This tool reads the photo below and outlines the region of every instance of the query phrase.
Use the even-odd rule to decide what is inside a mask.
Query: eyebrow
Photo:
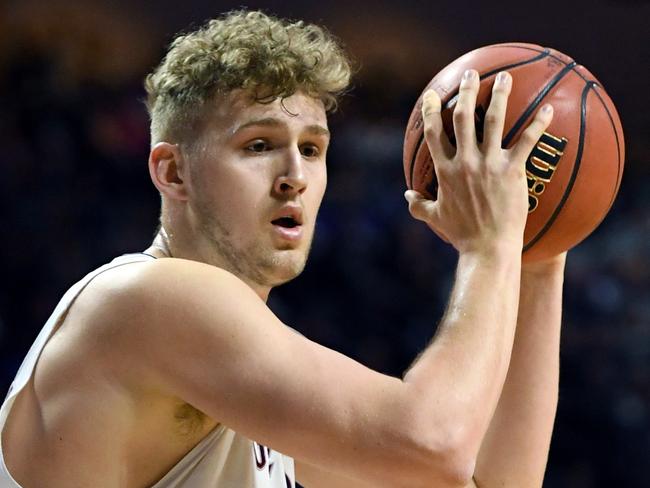
[[[285,128],[288,127],[286,123],[276,118],[268,117],[266,118],[254,119],[242,124],[235,128],[232,132],[233,135],[241,131],[251,127]],[[304,128],[305,131],[315,135],[330,136],[330,131],[326,128],[317,124],[311,124]]]

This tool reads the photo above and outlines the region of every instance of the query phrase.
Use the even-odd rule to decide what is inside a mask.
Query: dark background
[[[481,45],[510,41],[531,42],[563,50],[598,76],[619,109],[626,135],[626,167],[619,196],[608,218],[593,235],[570,253],[566,278],[560,402],[545,487],[650,487],[650,255],[650,209],[648,156],[648,22],[650,11],[648,1],[594,1],[588,2],[386,2],[258,2],[248,6],[324,24],[344,42],[359,66],[353,89],[331,121],[334,137],[329,159],[330,183],[322,208],[311,260],[302,278],[274,292],[269,303],[281,318],[308,336],[381,371],[399,376],[429,339],[444,307],[454,271],[455,253],[406,213],[401,155],[402,132],[415,99],[431,76],[459,55]],[[158,199],[147,174],[148,127],[140,80],[158,62],[173,34],[241,3],[200,0],[8,1],[0,4],[0,344],[0,391],[6,391],[25,353],[63,292],[84,274],[120,254],[147,248],[157,223]]]

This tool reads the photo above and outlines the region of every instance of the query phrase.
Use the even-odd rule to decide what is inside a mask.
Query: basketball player
[[[348,84],[350,66],[336,42],[319,27],[279,20],[254,11],[229,13],[174,41],[164,61],[147,79],[152,141],[148,168],[162,201],[160,233],[146,252],[122,256],[93,272],[66,293],[29,352],[1,409],[0,485],[4,488],[293,487],[297,480],[307,487],[541,487],[557,400],[559,330],[564,256],[530,266],[521,266],[523,230],[528,209],[524,162],[553,115],[550,107],[542,108],[512,150],[502,150],[500,145],[511,78],[506,72],[497,77],[486,119],[484,142],[477,144],[473,116],[479,80],[475,71],[466,72],[454,116],[457,150],[450,145],[441,128],[440,99],[429,91],[423,107],[427,141],[436,161],[440,190],[436,203],[408,191],[409,211],[454,245],[459,254],[456,280],[445,316],[434,339],[401,380],[383,375],[295,334],[264,305],[272,288],[296,277],[304,267],[326,183],[326,156],[330,135],[325,114]]]

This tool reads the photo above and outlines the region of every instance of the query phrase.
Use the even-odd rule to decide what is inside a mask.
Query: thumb
[[[409,205],[409,212],[414,218],[429,223],[437,216],[437,202],[434,201],[427,198],[420,193],[414,190],[407,190],[404,195]]]
[[[427,223],[432,230],[445,242],[450,243],[450,240],[440,228],[439,221],[439,205],[437,201],[430,200],[417,191],[411,190],[407,190],[404,195],[409,204],[409,213],[416,219]]]

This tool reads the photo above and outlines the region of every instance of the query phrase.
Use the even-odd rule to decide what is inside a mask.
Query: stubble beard
[[[204,207],[196,208],[199,222],[198,229],[203,238],[207,241],[214,255],[210,263],[223,268],[245,281],[249,281],[265,287],[275,287],[290,281],[299,275],[305,267],[311,244],[311,236],[307,247],[307,251],[302,253],[297,250],[280,250],[270,247],[258,240],[244,248],[236,246],[228,229],[218,217]]]

